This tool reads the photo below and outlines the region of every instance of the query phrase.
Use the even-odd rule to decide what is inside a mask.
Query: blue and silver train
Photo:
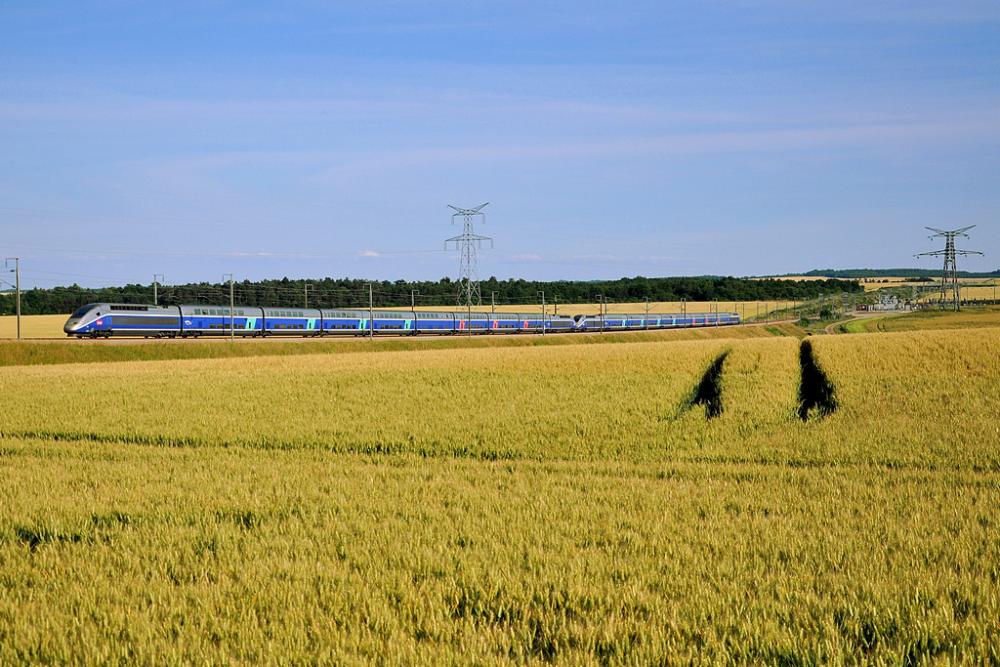
[[[243,337],[294,336],[455,334],[460,333],[542,333],[679,328],[732,325],[741,323],[738,313],[648,314],[618,314],[565,316],[536,313],[506,313],[446,311],[327,309],[268,307],[201,305],[164,306],[129,304],[97,303],[83,306],[73,312],[63,327],[68,336],[93,338],[119,336],[166,338],[235,335]]]

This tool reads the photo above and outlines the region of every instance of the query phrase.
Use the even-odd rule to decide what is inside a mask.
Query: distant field
[[[917,287],[925,287],[931,283],[924,281],[911,281],[912,276],[877,276],[879,277],[861,278],[856,279],[863,287],[866,292],[870,292],[892,287],[912,286]],[[963,288],[963,298],[991,298],[992,288]],[[784,276],[773,279],[781,280],[810,281],[826,280],[829,278],[817,276]],[[960,278],[960,283],[982,283],[999,282],[995,279],[973,278]],[[965,296],[967,289],[969,296]],[[989,295],[986,294],[989,289]]]
[[[891,287],[913,287],[925,290],[940,281],[935,277],[934,282],[922,281],[912,282],[903,277],[872,278],[862,282],[866,292]],[[962,287],[963,298],[992,298],[992,287]],[[995,279],[969,278],[960,278],[959,283],[973,283],[978,284],[999,282]],[[930,298],[938,298],[932,294]],[[927,299],[926,295],[921,300]],[[889,282],[878,282],[884,280]]]
[[[882,276],[874,278],[863,278],[851,279],[843,278],[840,280],[857,280],[863,287],[866,292],[878,290],[886,287],[897,286],[906,282],[908,277],[898,276]],[[835,278],[824,276],[781,276],[770,278],[760,278],[761,280],[768,279],[790,281],[820,281],[829,280]]]
[[[866,292],[876,291],[888,287],[897,287],[909,284],[907,277],[897,276],[882,276],[875,278],[865,278],[859,280]],[[914,283],[918,285],[923,283]]]
[[[67,319],[68,315],[26,315],[21,318],[22,338],[54,338],[65,337],[63,326]],[[15,338],[17,331],[17,318],[13,316],[0,316],[0,338]]]
[[[979,285],[968,287],[960,287],[960,295],[961,299],[970,301],[981,300],[979,301],[1000,299],[1000,281],[981,281],[974,281],[978,283],[987,282],[991,284],[985,285]],[[940,291],[928,292],[921,297],[921,301],[937,301],[940,297]]]
[[[960,312],[937,310],[918,311],[902,314],[888,313],[882,316],[850,322],[845,327],[848,333],[873,332],[877,331],[888,332],[991,327],[1000,327],[1000,307],[966,307]]]
[[[456,348],[291,356],[0,367],[0,415],[0,663],[29,662],[304,662],[648,664],[694,661],[781,664],[865,663],[918,664],[936,657],[967,664],[1000,660],[994,629],[1000,605],[1000,395],[1000,329],[811,337],[816,360],[835,390],[832,414],[797,417],[801,347],[793,337]],[[713,419],[693,400],[704,386],[719,392],[720,415]]]

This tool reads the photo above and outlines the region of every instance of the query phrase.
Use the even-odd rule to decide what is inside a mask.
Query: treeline
[[[637,277],[606,281],[530,281],[519,279],[498,280],[494,276],[480,283],[484,306],[489,306],[493,297],[497,305],[519,304],[537,308],[544,290],[547,303],[596,303],[600,294],[610,302],[669,301],[700,301],[805,300],[824,294],[863,291],[856,281],[834,280],[803,281],[705,276],[701,277],[649,278]],[[370,282],[375,307],[401,307],[411,305],[454,307],[460,284],[446,277],[438,281],[368,281],[349,278],[308,280],[283,278],[279,280],[247,281],[235,283],[233,290],[235,303],[245,305],[299,307],[307,304],[312,307],[368,307]],[[76,285],[23,291],[22,296],[22,314],[46,314],[69,313],[84,304],[94,302],[153,303],[153,290],[151,285],[130,284],[125,286],[90,289]],[[161,305],[205,303],[227,304],[230,297],[228,284],[195,283],[158,287],[158,300]],[[0,302],[0,314],[14,313],[14,299],[8,294]]]
[[[871,269],[823,269],[813,270],[800,274],[787,274],[792,275],[827,277],[846,279],[856,279],[876,277],[915,277],[938,278],[941,274],[941,269],[906,268]],[[956,275],[960,277],[975,278],[985,278],[1000,277],[1000,269],[990,272],[980,272],[958,271]]]

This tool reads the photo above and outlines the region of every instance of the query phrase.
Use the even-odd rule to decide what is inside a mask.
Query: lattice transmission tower
[[[980,251],[958,249],[954,246],[956,237],[970,238],[967,232],[976,226],[972,225],[955,230],[942,230],[930,227],[924,228],[934,233],[928,237],[933,240],[942,236],[945,240],[945,249],[917,254],[916,257],[927,256],[940,256],[944,258],[941,288],[941,304],[943,308],[950,297],[947,293],[951,292],[951,299],[955,310],[960,310],[960,287],[957,266],[957,256],[984,255]]]
[[[492,238],[476,234],[474,230],[474,224],[477,217],[485,224],[485,215],[482,211],[490,202],[486,202],[474,208],[468,209],[449,205],[455,212],[451,215],[452,224],[456,224],[456,218],[463,218],[463,234],[445,240],[445,250],[453,247],[460,252],[460,279],[457,303],[460,307],[469,308],[481,305],[482,300],[478,278],[478,252],[481,248],[483,242],[488,242],[491,249],[494,243]]]

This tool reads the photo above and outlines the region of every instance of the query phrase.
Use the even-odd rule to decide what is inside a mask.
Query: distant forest
[[[610,302],[673,301],[805,300],[823,294],[861,291],[862,287],[855,281],[840,280],[800,281],[705,276],[700,277],[645,278],[637,277],[606,281],[530,281],[517,279],[499,280],[493,277],[480,283],[484,306],[488,307],[494,292],[497,305],[522,304],[535,309],[540,303],[539,291],[544,291],[547,303],[595,303],[601,294]],[[234,283],[235,302],[244,305],[301,307],[308,301],[309,307],[368,307],[368,281],[348,278],[307,280],[283,278],[279,280],[247,281]],[[22,293],[22,314],[52,314],[69,313],[81,305],[92,302],[153,303],[153,291],[150,285],[129,284],[124,286],[89,289],[77,285],[27,290]],[[454,307],[457,301],[458,283],[448,278],[437,281],[376,281],[371,283],[375,307],[410,306],[412,290],[418,292],[412,298],[416,305]],[[199,283],[158,287],[158,302],[165,305],[207,303],[224,304],[229,302],[229,287],[225,284]],[[11,314],[15,307],[9,291],[0,301],[0,314]]]
[[[909,268],[891,268],[887,269],[824,269],[812,270],[805,273],[787,275],[828,277],[846,279],[858,279],[872,277],[903,277],[938,278],[941,274],[941,269]],[[959,277],[974,278],[987,278],[1000,277],[1000,269],[990,272],[979,272],[957,271]]]

